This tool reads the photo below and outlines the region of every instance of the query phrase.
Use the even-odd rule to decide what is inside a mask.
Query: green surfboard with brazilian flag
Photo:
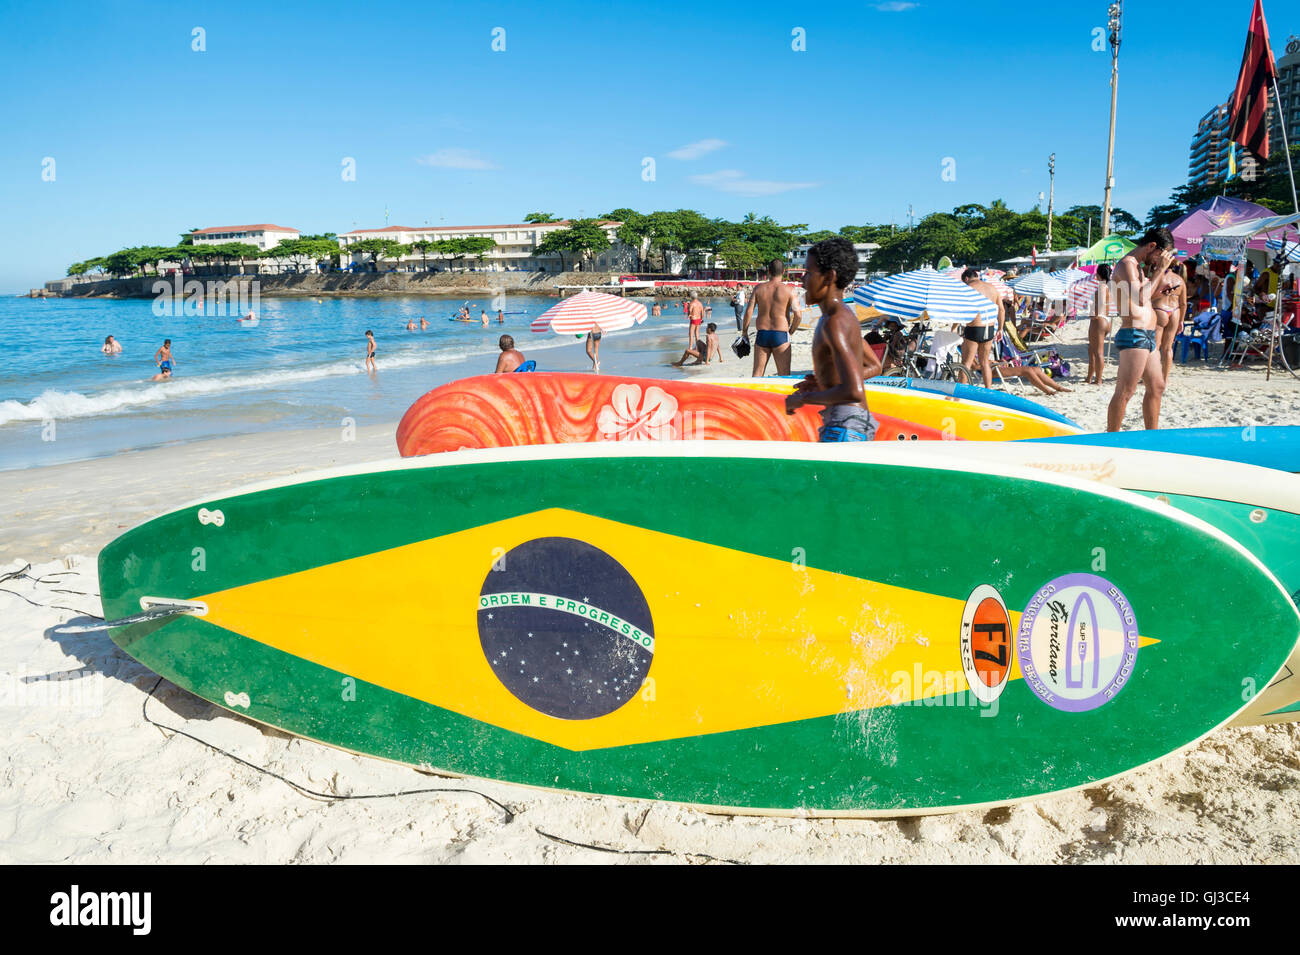
[[[107,619],[130,617],[153,599],[194,601],[197,613],[113,628],[114,642],[149,668],[208,701],[289,732],[376,757],[532,786],[763,812],[903,814],[1009,802],[1104,780],[1183,748],[1229,720],[1246,705],[1243,684],[1268,685],[1298,641],[1300,616],[1273,576],[1241,547],[1201,521],[1126,492],[1041,471],[927,455],[917,448],[684,441],[669,447],[630,443],[456,452],[247,490],[176,510],[129,531],[100,553],[100,582]],[[1007,524],[1007,510],[1051,519],[1055,533],[1028,534]],[[1216,582],[1212,607],[1204,598],[1205,581]]]

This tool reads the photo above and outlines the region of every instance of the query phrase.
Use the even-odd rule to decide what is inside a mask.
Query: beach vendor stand
[[[1233,303],[1233,315],[1239,316],[1244,293],[1244,283],[1240,277],[1244,276],[1248,249],[1262,245],[1269,239],[1291,242],[1300,241],[1300,233],[1296,230],[1300,221],[1300,212],[1287,215],[1266,217],[1250,220],[1207,233],[1203,236],[1202,253],[1209,259],[1236,261],[1239,279],[1235,284]],[[1282,317],[1281,287],[1279,283],[1279,294],[1274,297],[1266,376],[1266,380],[1270,379],[1274,356],[1277,348]]]

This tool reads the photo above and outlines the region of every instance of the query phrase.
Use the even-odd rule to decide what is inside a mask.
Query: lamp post
[[[1121,40],[1122,16],[1122,0],[1116,0],[1108,8],[1108,39],[1112,54],[1111,101],[1107,167],[1101,226],[1102,238],[1109,234],[1111,199],[1111,193],[1114,183],[1114,147],[1117,100],[1118,68],[1118,59]]]
[[[1048,220],[1046,244],[1046,250],[1051,253],[1052,247],[1052,229],[1054,194],[1054,175],[1055,153],[1049,155],[1049,187],[1048,210]]]

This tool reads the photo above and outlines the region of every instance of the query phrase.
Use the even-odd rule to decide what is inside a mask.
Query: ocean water
[[[171,314],[152,300],[0,299],[0,331],[5,351],[0,367],[0,470],[90,459],[131,450],[259,431],[340,426],[348,418],[358,426],[394,422],[423,392],[449,381],[494,370],[500,334],[511,333],[518,347],[544,371],[589,371],[583,340],[529,331],[529,323],[557,299],[523,295],[507,298],[504,325],[493,317],[488,328],[448,321],[463,299],[446,297],[320,298],[262,298],[255,327],[237,322],[237,315]],[[627,331],[605,333],[600,361],[603,373],[673,377],[683,374],[668,366],[685,348],[686,327],[679,305],[666,304],[664,315]],[[153,382],[155,350],[169,337],[176,362],[172,380]],[[712,303],[725,348],[734,326],[731,309],[724,299]],[[366,328],[375,331],[378,373],[365,372]],[[110,358],[99,351],[109,333],[123,345],[122,354]],[[407,320],[424,316],[432,325],[427,331],[406,331]],[[491,300],[468,300],[474,315]]]

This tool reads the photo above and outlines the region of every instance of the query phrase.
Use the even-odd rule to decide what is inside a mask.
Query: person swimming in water
[[[116,355],[121,353],[123,347],[115,339],[113,335],[108,335],[101,350],[106,355]]]

